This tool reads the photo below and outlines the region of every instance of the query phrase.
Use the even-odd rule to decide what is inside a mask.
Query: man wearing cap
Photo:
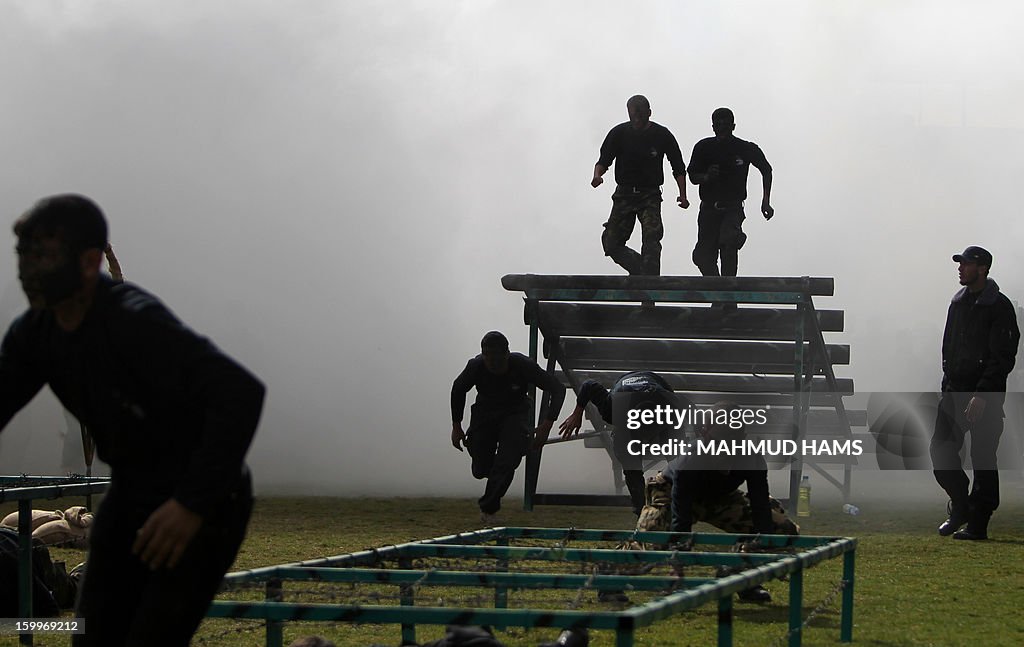
[[[704,276],[736,276],[738,271],[738,252],[748,238],[741,228],[745,218],[743,203],[747,196],[746,186],[749,166],[753,165],[761,172],[763,192],[760,210],[766,221],[775,215],[770,203],[772,181],[772,168],[757,144],[734,137],[735,121],[730,108],[718,108],[712,114],[712,126],[715,136],[699,140],[693,148],[689,170],[690,181],[699,186],[700,204],[698,219],[698,238],[691,258]],[[721,256],[721,271],[717,265]]]
[[[188,645],[242,542],[252,506],[251,481],[244,459],[259,420],[265,390],[259,379],[187,327],[153,296],[130,283],[116,282],[99,270],[107,240],[107,222],[100,208],[85,196],[66,194],[41,199],[15,223],[19,276],[30,308],[12,323],[0,347],[0,430],[45,384],[74,416],[89,428],[100,458],[111,466],[111,484],[92,523],[88,560],[75,614],[85,622],[85,633],[73,636],[72,645],[182,647]]]
[[[1007,377],[1014,366],[1020,335],[1013,305],[988,275],[992,264],[992,255],[982,247],[971,246],[951,258],[959,265],[959,283],[964,287],[953,296],[949,307],[942,342],[942,391],[930,450],[935,478],[950,498],[948,517],[938,528],[939,534],[965,540],[986,540],[989,520],[999,504],[999,487],[996,455],[1003,428],[1003,409]],[[960,453],[967,433],[971,433],[971,451],[974,479],[969,491],[969,479],[963,469]]]
[[[673,406],[677,409],[686,408],[678,406],[673,389],[663,377],[650,371],[638,371],[625,374],[618,379],[610,390],[595,380],[586,380],[580,388],[575,409],[559,427],[559,433],[565,439],[579,432],[586,404],[593,403],[604,421],[613,426],[612,437],[614,456],[621,466],[634,514],[639,516],[645,502],[645,485],[642,457],[628,452],[630,442],[634,440],[651,443],[664,442],[672,426],[644,425],[632,431],[626,421],[627,411],[619,409],[633,408],[641,411],[660,406]]]
[[[661,214],[661,186],[664,182],[663,161],[666,156],[669,160],[679,193],[677,204],[684,209],[690,206],[686,196],[686,167],[676,140],[667,128],[650,120],[651,112],[649,101],[643,95],[635,95],[627,101],[628,122],[621,123],[610,130],[600,148],[600,156],[595,166],[591,184],[595,189],[603,183],[603,176],[616,159],[615,181],[617,185],[612,197],[613,206],[602,237],[604,252],[631,275],[660,275],[661,242],[664,232]],[[642,245],[640,254],[626,246],[638,219],[641,225]]]
[[[487,479],[484,493],[478,500],[482,522],[495,523],[501,499],[510,487],[514,474],[529,446],[530,433],[534,432],[535,446],[543,446],[561,409],[566,388],[552,375],[543,370],[536,362],[519,353],[510,353],[508,339],[498,331],[487,332],[481,342],[481,354],[469,360],[465,368],[454,381],[451,393],[452,427],[451,442],[460,452],[466,447],[472,460],[472,473],[475,479]],[[531,385],[542,389],[548,397],[548,404],[540,411],[540,422],[534,430],[532,422],[533,402],[527,397]],[[468,431],[463,430],[462,424],[467,392],[475,387],[478,394],[471,408],[471,419]]]

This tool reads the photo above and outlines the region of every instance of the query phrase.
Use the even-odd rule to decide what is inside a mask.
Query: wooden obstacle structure
[[[849,345],[825,343],[824,333],[842,332],[845,314],[839,310],[815,310],[814,297],[833,296],[833,278],[789,277],[710,277],[527,275],[504,275],[503,288],[525,293],[525,323],[530,326],[530,356],[536,361],[542,353],[547,367],[576,393],[584,380],[595,379],[610,388],[621,374],[642,369],[658,372],[696,404],[709,404],[726,398],[743,407],[766,407],[769,420],[759,431],[791,439],[852,439],[851,425],[866,425],[865,411],[847,412],[842,397],[853,393],[853,379],[836,377],[833,366],[849,364]],[[595,505],[627,505],[625,496],[550,494],[536,493],[542,450],[527,455],[524,508],[542,504]],[[814,469],[849,497],[852,457],[835,456],[811,461],[798,459],[790,462],[789,502],[796,502],[804,463]],[[609,428],[591,404],[586,414],[595,431],[580,435],[589,446],[603,447],[611,458],[617,493],[622,491],[621,470],[613,454]],[[843,464],[842,482],[823,469],[824,464]]]

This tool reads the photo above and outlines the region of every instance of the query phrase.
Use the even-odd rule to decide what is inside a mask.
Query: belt
[[[718,210],[727,210],[741,208],[743,207],[744,201],[740,200],[722,200],[713,202],[712,207]]]
[[[624,185],[619,184],[616,189],[628,193],[638,194],[652,192],[660,192],[660,187],[648,187]]]

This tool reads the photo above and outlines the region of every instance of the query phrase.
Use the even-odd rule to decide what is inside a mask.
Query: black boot
[[[630,497],[632,510],[635,516],[639,516],[645,504],[645,493],[646,483],[643,470],[624,470],[623,473],[625,484]]]
[[[947,505],[947,518],[938,528],[938,534],[941,536],[947,536],[954,535],[964,524],[968,522],[968,506],[954,505],[951,499]]]
[[[759,603],[769,603],[771,600],[771,596],[769,591],[761,585],[757,585],[741,591],[737,595],[739,601]]]
[[[555,642],[545,643],[538,647],[588,647],[589,643],[589,636],[586,628],[580,628],[578,629],[568,629],[563,631]]]
[[[964,540],[988,540],[987,528],[992,512],[975,511],[969,517],[966,527],[956,531],[953,535],[953,539]]]

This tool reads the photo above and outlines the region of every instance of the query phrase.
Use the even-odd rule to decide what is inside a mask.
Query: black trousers
[[[137,504],[130,494],[115,483],[102,501],[92,527],[85,575],[79,593],[76,615],[84,619],[86,634],[73,636],[72,645],[78,647],[187,647],[206,612],[241,544],[252,508],[251,483],[247,474],[235,492],[207,517],[175,568],[152,571],[130,551],[137,532],[154,508]]]
[[[738,252],[746,240],[746,235],[742,230],[742,222],[746,219],[741,205],[725,209],[719,209],[707,201],[701,201],[698,217],[698,238],[692,254],[692,260],[704,276],[736,276],[738,271]],[[718,261],[721,256],[721,271],[719,272]]]
[[[952,502],[954,510],[961,514],[967,514],[970,523],[979,531],[985,528],[992,513],[999,505],[999,480],[996,461],[997,449],[1004,425],[1001,402],[988,402],[982,419],[972,424],[968,423],[963,412],[972,394],[946,392],[941,395],[930,451],[936,481],[946,492]],[[963,468],[963,462],[960,455],[967,432],[971,434],[970,453],[975,481],[971,484]]]
[[[467,432],[466,446],[472,460],[472,472],[475,479],[487,479],[484,492],[478,501],[480,511],[494,515],[500,508],[501,500],[511,485],[515,472],[527,451],[532,430],[531,409],[523,409],[511,412],[489,412],[472,405],[470,426]]]
[[[632,509],[635,515],[639,516],[645,504],[646,481],[644,476],[643,463],[643,457],[630,454],[628,450],[629,441],[638,440],[648,443],[661,443],[667,440],[668,434],[650,436],[639,434],[635,436],[628,430],[615,429],[612,433],[613,453],[622,467],[624,480],[630,499]]]

